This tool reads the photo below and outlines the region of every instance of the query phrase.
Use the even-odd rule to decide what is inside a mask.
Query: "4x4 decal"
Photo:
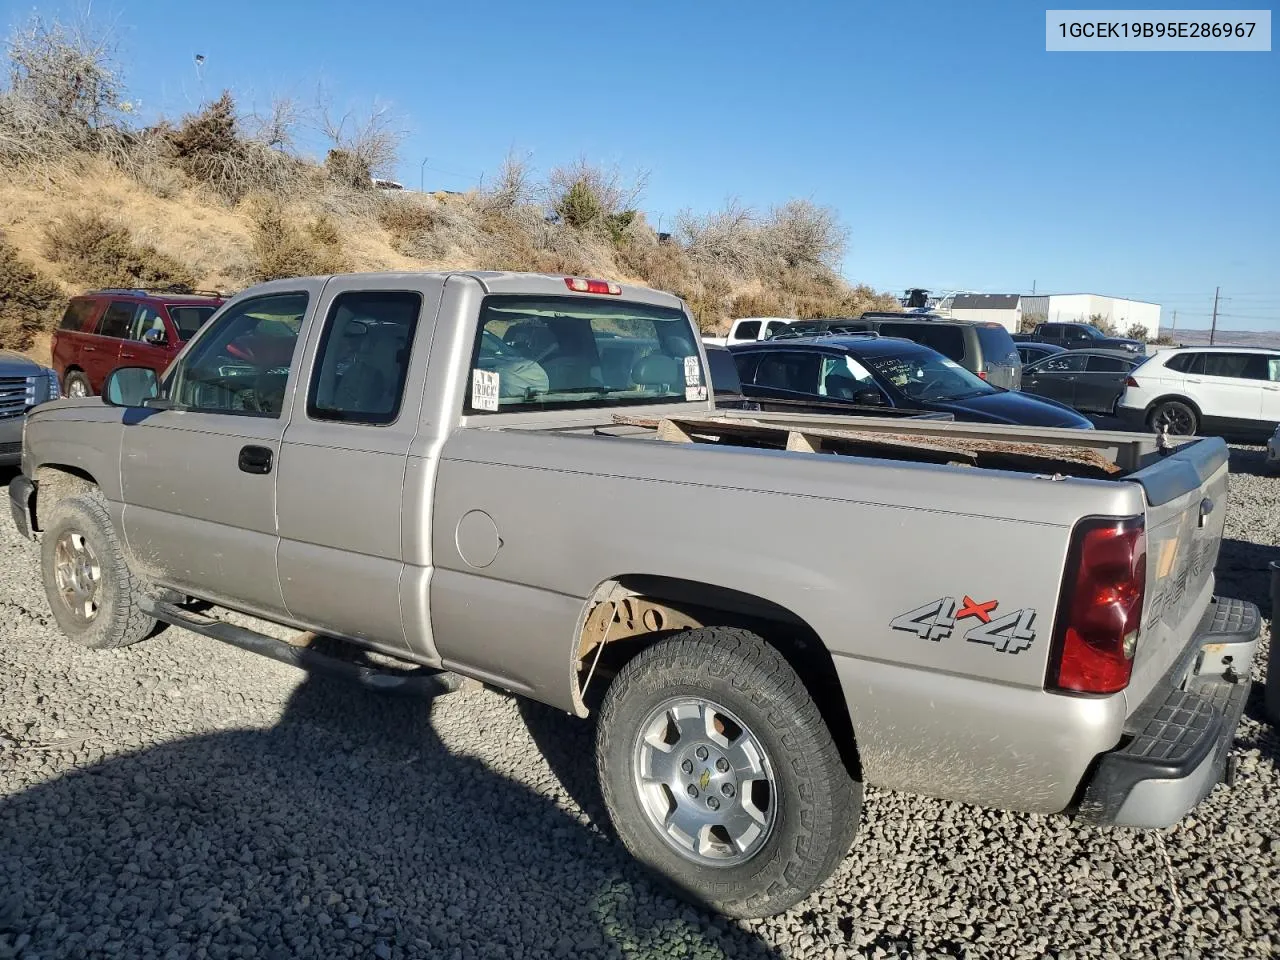
[[[1031,608],[1023,608],[998,618],[991,617],[1000,604],[998,600],[979,602],[966,595],[960,603],[953,597],[944,597],[903,614],[893,619],[890,624],[893,629],[913,633],[923,639],[938,642],[951,636],[960,620],[972,618],[979,621],[967,630],[964,636],[965,641],[983,644],[993,647],[997,652],[1015,654],[1030,648],[1036,637],[1034,626],[1037,612]]]

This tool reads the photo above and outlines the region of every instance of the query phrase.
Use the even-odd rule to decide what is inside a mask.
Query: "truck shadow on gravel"
[[[317,677],[299,685],[275,727],[190,737],[72,771],[0,801],[0,956],[185,956],[281,958],[379,957],[780,957],[766,942],[736,923],[696,911],[656,888],[617,843],[555,806],[553,780],[534,791],[475,758],[452,753],[433,732],[430,702],[373,694]],[[591,770],[587,724],[575,724],[561,742]],[[518,743],[507,760],[528,765]],[[599,807],[587,810],[594,824],[604,822]]]

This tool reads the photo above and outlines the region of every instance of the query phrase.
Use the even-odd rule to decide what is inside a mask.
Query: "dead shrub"
[[[9,85],[0,95],[0,160],[9,164],[49,162],[76,151],[95,151],[99,133],[130,105],[122,99],[122,86],[111,36],[85,18],[71,24],[48,22],[36,14],[10,35],[7,42]]]
[[[193,181],[208,186],[221,196],[234,202],[253,192],[284,192],[301,178],[302,168],[300,160],[263,142],[243,136],[235,102],[229,91],[224,91],[218,98],[185,118],[177,129],[161,122],[151,133],[158,142],[167,146],[173,163]]]
[[[252,216],[254,229],[252,279],[260,281],[299,276],[325,275],[346,272],[350,267],[342,251],[340,234],[331,220],[323,215],[301,226],[291,219],[283,204],[267,199],[258,202]]]
[[[761,254],[766,260],[790,267],[819,266],[837,269],[843,256],[848,233],[840,223],[834,210],[800,198],[773,209],[769,217],[760,227],[758,238]]]
[[[723,209],[703,215],[696,215],[686,210],[676,216],[676,234],[692,260],[704,268],[722,270],[737,278],[744,279],[756,274],[760,269],[761,253],[759,243],[759,229],[750,210],[731,199]]]
[[[387,105],[374,104],[366,114],[351,109],[340,116],[336,115],[329,105],[322,102],[318,108],[321,130],[330,143],[325,162],[326,173],[337,183],[350,189],[373,190],[373,177],[387,177],[394,171],[405,133]]]
[[[0,348],[22,350],[30,347],[36,334],[52,328],[65,302],[65,298],[57,285],[43,276],[34,268],[21,260],[16,249],[0,236]]]
[[[90,287],[139,287],[156,288],[193,286],[197,279],[188,267],[150,245],[136,244],[128,230],[97,213],[71,214],[45,228],[44,255],[61,266],[64,279],[74,284]]]
[[[779,293],[769,288],[762,291],[739,294],[733,297],[730,306],[730,314],[732,318],[747,317],[784,317],[791,316],[791,303]]]

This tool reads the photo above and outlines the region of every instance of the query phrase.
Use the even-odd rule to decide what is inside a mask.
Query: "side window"
[[[1186,374],[1203,374],[1205,356],[1204,352],[1190,352],[1174,357],[1166,363],[1166,368],[1173,371]]]
[[[417,292],[346,292],[335,297],[322,334],[306,412],[313,419],[334,420],[366,424],[389,424],[398,417],[408,373],[410,354],[423,300]]]
[[[1204,365],[1204,375],[1236,379],[1266,379],[1267,369],[1264,356],[1258,354],[1216,353],[1205,354]]]
[[[166,333],[164,323],[157,310],[150,306],[140,305],[137,309],[129,330],[128,339],[140,342],[148,331],[157,330],[162,333]]]
[[[136,308],[136,304],[126,301],[112,301],[99,321],[96,332],[102,336],[124,339],[128,336]]]
[[[1069,326],[1064,331],[1064,340],[1067,342],[1082,342],[1090,339],[1088,333],[1082,328],[1078,326]]]
[[[1086,369],[1090,372],[1123,372],[1132,369],[1133,363],[1121,357],[1115,357],[1100,355],[1088,356]]]
[[[1038,372],[1053,373],[1071,373],[1084,371],[1086,361],[1085,357],[1067,354],[1050,357],[1037,367]]]
[[[732,335],[732,339],[737,340],[755,340],[759,337],[760,327],[760,321],[747,321],[739,324]]]
[[[790,325],[784,321],[771,321],[766,325],[765,334],[766,338],[772,337],[782,330],[786,329]]]
[[[846,355],[844,356],[827,356],[822,358],[821,381],[818,391],[820,395],[841,399],[852,400],[856,398],[858,393],[869,388],[879,390],[869,372],[855,359]]]
[[[814,395],[818,390],[820,359],[819,355],[794,352],[779,352],[765,355],[756,372],[755,381],[756,385],[770,388]]]
[[[97,304],[91,300],[73,300],[68,306],[59,325],[59,329],[73,331],[81,331],[94,312]]]
[[[1273,358],[1268,358],[1268,379],[1273,382],[1280,381],[1280,358]]]
[[[737,370],[740,384],[747,383],[754,383],[756,372],[762,357],[761,353],[751,352],[741,352],[731,351]]]
[[[270,295],[246,300],[222,314],[217,323],[206,328],[168,381],[168,394],[178,408],[195,411],[238,415],[279,417],[300,328],[308,306],[308,294],[299,292]]]

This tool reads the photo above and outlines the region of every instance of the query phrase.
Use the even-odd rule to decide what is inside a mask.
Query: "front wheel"
[[[848,773],[825,722],[799,677],[779,653],[754,634],[741,629],[705,628],[685,632],[646,649],[626,665],[608,689],[600,714],[595,755],[602,793],[617,833],[630,853],[687,897],[728,916],[743,918],[770,916],[792,907],[830,877],[849,849],[860,819],[862,788]]]
[[[121,647],[141,640],[155,628],[155,621],[140,610],[142,592],[125,559],[122,546],[107,511],[105,498],[96,490],[57,501],[50,508],[42,536],[41,551],[42,578],[54,618],[64,634],[87,648],[106,649]]]
[[[1198,426],[1198,420],[1195,410],[1186,403],[1176,400],[1167,400],[1156,406],[1150,414],[1149,424],[1153,432],[1160,433],[1166,430],[1170,435],[1189,436],[1196,434]]]

